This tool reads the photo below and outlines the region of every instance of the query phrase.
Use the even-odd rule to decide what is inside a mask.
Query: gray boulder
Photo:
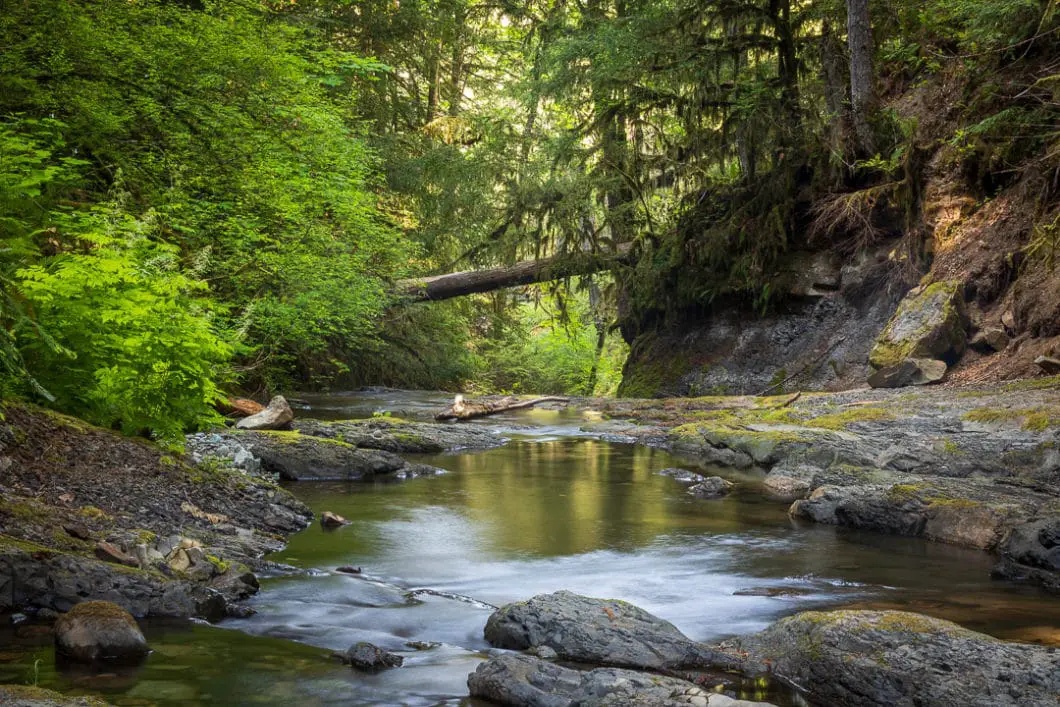
[[[439,470],[426,465],[412,464],[389,452],[357,448],[341,440],[311,436],[295,432],[256,431],[239,433],[238,437],[241,443],[260,459],[262,468],[287,480],[354,480],[389,475],[404,477],[435,474]]]
[[[967,316],[964,305],[961,282],[945,281],[914,289],[905,298],[878,338],[869,356],[870,364],[874,369],[890,368],[909,358],[920,358],[944,360],[951,363],[957,360],[965,350],[967,342],[966,332]]]
[[[301,420],[293,426],[305,435],[341,440],[363,449],[375,449],[395,453],[434,453],[470,449],[487,449],[501,446],[508,440],[486,429],[472,426],[432,423],[411,422],[392,418],[375,418],[368,420],[336,421]]]
[[[559,658],[589,664],[657,670],[670,670],[736,666],[733,659],[687,637],[671,624],[627,602],[586,597],[566,591],[534,596],[529,601],[510,604],[499,609],[488,619],[484,634],[489,644],[501,648],[521,650],[546,646],[556,651]]]
[[[367,642],[358,642],[349,648],[341,657],[343,662],[363,671],[373,672],[389,668],[400,667],[403,663],[404,658]]]
[[[240,420],[236,424],[237,429],[256,430],[275,430],[287,428],[294,419],[294,414],[285,398],[281,396],[275,396],[270,401],[267,407],[260,412]]]
[[[707,691],[690,682],[670,677],[615,668],[600,668],[585,672],[566,668],[528,655],[502,654],[483,663],[467,678],[470,695],[499,704],[528,707],[771,707],[765,703],[736,700],[721,694]]]
[[[1014,528],[1001,546],[1001,559],[992,572],[996,576],[1016,580],[1031,581],[1052,592],[1060,593],[1060,514],[1053,514],[1042,518],[1038,518]]]
[[[92,663],[100,661],[135,662],[146,656],[149,651],[147,643],[134,618],[118,605],[105,601],[87,601],[76,605],[57,620],[54,626],[54,637],[57,654],[77,662]]]
[[[924,358],[908,358],[895,365],[882,368],[873,372],[868,379],[868,384],[874,388],[899,388],[913,386],[927,385],[940,381],[944,377],[948,367],[944,361]]]
[[[723,497],[729,494],[735,484],[720,477],[715,476],[706,478],[688,488],[687,492],[695,497],[703,499],[714,499]]]
[[[811,701],[818,704],[899,707],[919,705],[951,707],[1054,704],[1060,689],[1060,649],[1024,644],[1007,643],[942,620],[905,612],[885,611],[805,612],[779,621],[762,632],[725,643],[726,648],[748,653],[748,670],[769,673],[806,690]]]
[[[226,611],[226,600],[221,594],[195,582],[181,579],[169,579],[157,573],[132,570],[76,554],[0,546],[0,561],[6,570],[0,574],[0,611],[27,606],[65,611],[83,602],[85,597],[105,598],[113,601],[138,616],[199,617],[212,621],[223,619]]]

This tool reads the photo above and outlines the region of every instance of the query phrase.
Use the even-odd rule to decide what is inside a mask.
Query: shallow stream
[[[903,608],[942,617],[1002,638],[1060,644],[1060,598],[990,578],[992,559],[988,554],[921,541],[792,522],[783,506],[761,492],[757,475],[722,469],[705,469],[741,483],[725,500],[697,500],[660,469],[696,465],[658,450],[602,441],[593,434],[593,420],[539,409],[479,422],[514,441],[495,450],[417,457],[449,473],[398,483],[300,483],[289,488],[316,511],[331,510],[351,520],[351,525],[328,532],[316,524],[292,538],[288,548],[270,559],[308,571],[265,579],[253,605],[256,616],[219,625],[150,622],[147,636],[155,651],[141,668],[121,674],[81,675],[56,670],[47,635],[6,627],[0,638],[0,682],[33,682],[67,692],[100,694],[116,705],[468,705],[466,677],[484,657],[483,627],[494,606],[559,589],[629,601],[669,620],[693,639],[706,641],[757,630],[785,615],[812,608],[860,607]],[[446,395],[382,392],[310,397],[300,414],[331,418],[365,417],[386,411],[405,418],[424,418],[447,403]],[[404,668],[366,676],[332,662],[327,654],[364,640],[403,654]],[[334,572],[340,566],[361,567],[360,576]],[[764,691],[757,696],[784,701],[784,696]]]

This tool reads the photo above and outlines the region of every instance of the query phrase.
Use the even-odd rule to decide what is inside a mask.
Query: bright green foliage
[[[176,268],[175,247],[156,244],[149,239],[150,223],[138,221],[111,206],[63,225],[76,235],[85,252],[60,254],[48,259],[47,264],[28,267],[18,272],[22,291],[35,312],[36,323],[62,347],[58,350],[32,338],[24,346],[29,372],[55,396],[57,405],[104,426],[119,426],[129,434],[148,430],[161,438],[176,439],[187,429],[215,416],[210,406],[220,396],[215,381],[233,349],[217,337],[205,312],[193,297],[206,286],[181,274]]]
[[[517,307],[511,321],[502,326],[493,339],[487,339],[482,345],[485,368],[477,383],[491,391],[522,393],[564,393],[580,395],[613,395],[621,379],[621,371],[628,349],[616,334],[601,333],[594,324],[587,297],[560,298],[548,297],[541,303],[524,303]]]
[[[132,431],[145,427],[170,436],[205,416],[224,363],[238,350],[237,369],[244,385],[322,384],[349,369],[346,361],[377,345],[378,321],[387,304],[386,281],[406,267],[411,250],[378,207],[372,156],[353,110],[352,79],[383,70],[379,64],[330,47],[322,35],[254,3],[94,2],[45,0],[7,5],[0,19],[0,116],[11,116],[0,135],[3,220],[8,281],[19,267],[28,308],[19,326],[5,304],[5,367],[14,377],[20,351],[40,380],[56,385],[57,404]],[[70,353],[45,346],[33,330],[37,325]],[[4,289],[17,302],[20,296],[10,283]]]

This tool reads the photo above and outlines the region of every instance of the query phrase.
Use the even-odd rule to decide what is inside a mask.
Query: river
[[[154,652],[139,669],[100,675],[57,671],[47,637],[8,628],[0,639],[0,682],[30,682],[77,694],[99,694],[117,705],[468,705],[466,677],[484,657],[483,627],[494,606],[559,589],[630,601],[670,621],[692,638],[707,641],[760,629],[779,618],[805,609],[847,607],[903,608],[942,617],[1002,638],[1060,644],[1060,598],[990,578],[992,559],[988,554],[923,541],[792,522],[783,506],[762,494],[757,475],[722,469],[700,469],[739,482],[735,493],[719,501],[691,498],[680,483],[658,472],[670,466],[698,467],[661,450],[601,440],[593,431],[593,419],[546,410],[530,410],[480,422],[513,441],[490,451],[424,456],[415,459],[448,470],[444,475],[401,482],[351,483],[303,482],[289,489],[317,512],[331,510],[353,522],[331,532],[314,523],[271,559],[303,571],[264,578],[261,592],[251,601],[256,615],[219,624],[149,622],[145,627]],[[423,420],[448,400],[437,393],[376,392],[307,397],[300,415],[334,419],[386,414]],[[328,653],[364,640],[402,653],[405,667],[373,675],[364,675],[330,661]],[[787,695],[762,685],[746,695],[786,702]],[[340,566],[361,567],[359,576],[334,572]]]

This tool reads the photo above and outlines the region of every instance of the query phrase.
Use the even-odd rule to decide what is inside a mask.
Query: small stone
[[[363,570],[359,567],[347,566],[343,566],[336,568],[337,572],[348,574],[361,574]]]
[[[925,385],[940,381],[944,376],[948,367],[944,361],[928,359],[907,358],[897,365],[879,369],[872,374],[867,381],[872,388],[896,388]]]
[[[47,622],[52,622],[59,618],[60,613],[50,608],[45,607],[38,610],[36,614],[36,620]]]
[[[1001,328],[992,327],[983,330],[977,333],[971,340],[969,344],[972,349],[982,353],[989,353],[1002,351],[1006,349],[1009,343],[1010,339],[1007,333]]]
[[[139,567],[138,561],[115,546],[104,541],[99,541],[95,548],[95,555],[101,560],[132,567]]]
[[[336,528],[350,523],[345,518],[330,511],[324,511],[321,515],[321,524],[326,528]]]
[[[84,526],[76,524],[63,525],[63,530],[70,536],[80,540],[89,540],[91,537],[91,532]]]
[[[687,491],[689,494],[701,499],[713,499],[720,498],[729,494],[734,484],[720,477],[715,476],[703,479],[704,480],[689,487]]]
[[[1002,314],[1001,321],[1003,326],[1010,332],[1016,331],[1016,320],[1012,311],[1006,311]]]
[[[388,668],[399,667],[403,664],[403,657],[393,654],[368,642],[360,642],[348,648],[343,658],[344,662],[358,669],[372,672]]]
[[[274,430],[287,428],[294,419],[294,414],[285,398],[281,396],[276,396],[270,401],[268,406],[263,411],[240,420],[236,425],[237,429],[258,430]]]
[[[1053,375],[1060,374],[1060,359],[1047,356],[1040,356],[1035,359],[1035,363],[1042,371],[1048,375]]]
[[[540,658],[546,660],[555,660],[558,656],[557,651],[548,646],[543,645],[530,649],[528,652],[535,655]]]
[[[129,613],[116,604],[104,601],[87,601],[78,604],[56,621],[54,629],[56,651],[63,657],[80,662],[92,663],[103,660],[128,662],[141,660],[149,651],[146,641],[136,622]]]

